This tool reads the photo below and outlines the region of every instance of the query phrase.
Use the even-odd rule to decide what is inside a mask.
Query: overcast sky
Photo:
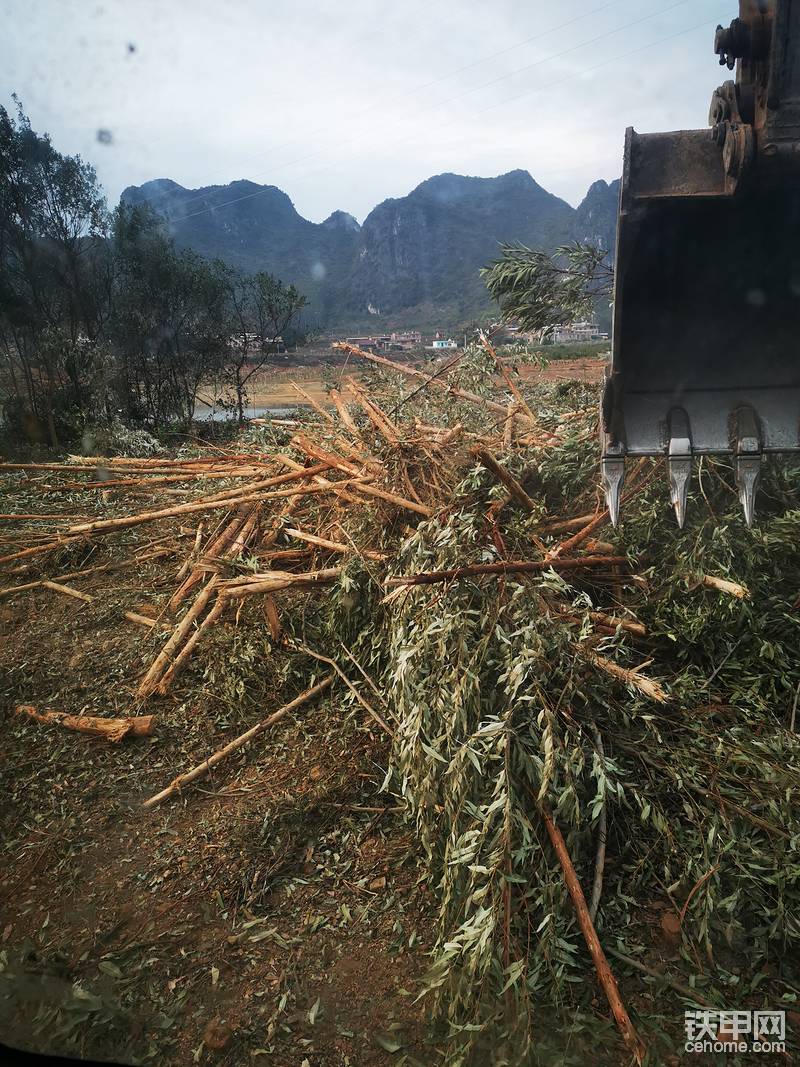
[[[712,90],[730,75],[718,66],[712,48],[714,27],[738,15],[736,0],[386,0],[0,0],[0,102],[9,107],[16,91],[36,130],[49,132],[59,150],[82,155],[93,163],[113,205],[125,186],[165,176],[191,188],[245,178],[284,189],[304,216],[319,222],[338,207],[362,219],[382,199],[405,194],[426,177],[446,171],[486,177],[524,167],[547,189],[576,204],[594,179],[619,177],[624,129],[631,124],[641,132],[705,126]],[[97,139],[100,129],[112,135],[109,144]]]

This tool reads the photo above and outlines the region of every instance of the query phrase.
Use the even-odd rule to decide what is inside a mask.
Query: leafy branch
[[[593,245],[576,243],[557,247],[552,254],[517,243],[502,244],[500,258],[480,270],[491,295],[499,302],[504,319],[515,321],[524,330],[546,332],[556,325],[589,317],[596,298],[611,296],[614,273],[605,250]]]

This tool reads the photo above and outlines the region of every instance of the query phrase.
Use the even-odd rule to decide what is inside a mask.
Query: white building
[[[548,335],[553,344],[566,343],[583,343],[608,339],[608,334],[602,333],[596,323],[584,322],[573,323],[554,326]]]

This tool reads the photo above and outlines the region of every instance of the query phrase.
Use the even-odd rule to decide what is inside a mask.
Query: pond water
[[[290,406],[272,406],[248,405],[245,409],[245,415],[248,419],[265,417],[286,418],[294,418],[298,413],[299,408]],[[229,409],[213,408],[198,401],[195,411],[195,419],[199,421],[223,421],[235,418],[235,413]]]

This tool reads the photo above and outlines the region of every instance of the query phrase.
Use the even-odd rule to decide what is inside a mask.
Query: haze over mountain
[[[492,306],[478,270],[498,255],[499,243],[517,241],[548,250],[573,240],[591,241],[613,251],[619,182],[595,181],[577,209],[545,190],[524,170],[516,170],[490,179],[445,173],[429,178],[404,197],[386,200],[374,208],[361,225],[351,215],[338,210],[320,224],[303,219],[283,190],[246,181],[189,190],[166,178],[124,190],[121,202],[132,204],[148,201],[167,220],[177,244],[250,271],[267,270],[296,285],[311,299],[310,317],[321,325],[368,323],[373,329],[413,322],[456,323]]]

